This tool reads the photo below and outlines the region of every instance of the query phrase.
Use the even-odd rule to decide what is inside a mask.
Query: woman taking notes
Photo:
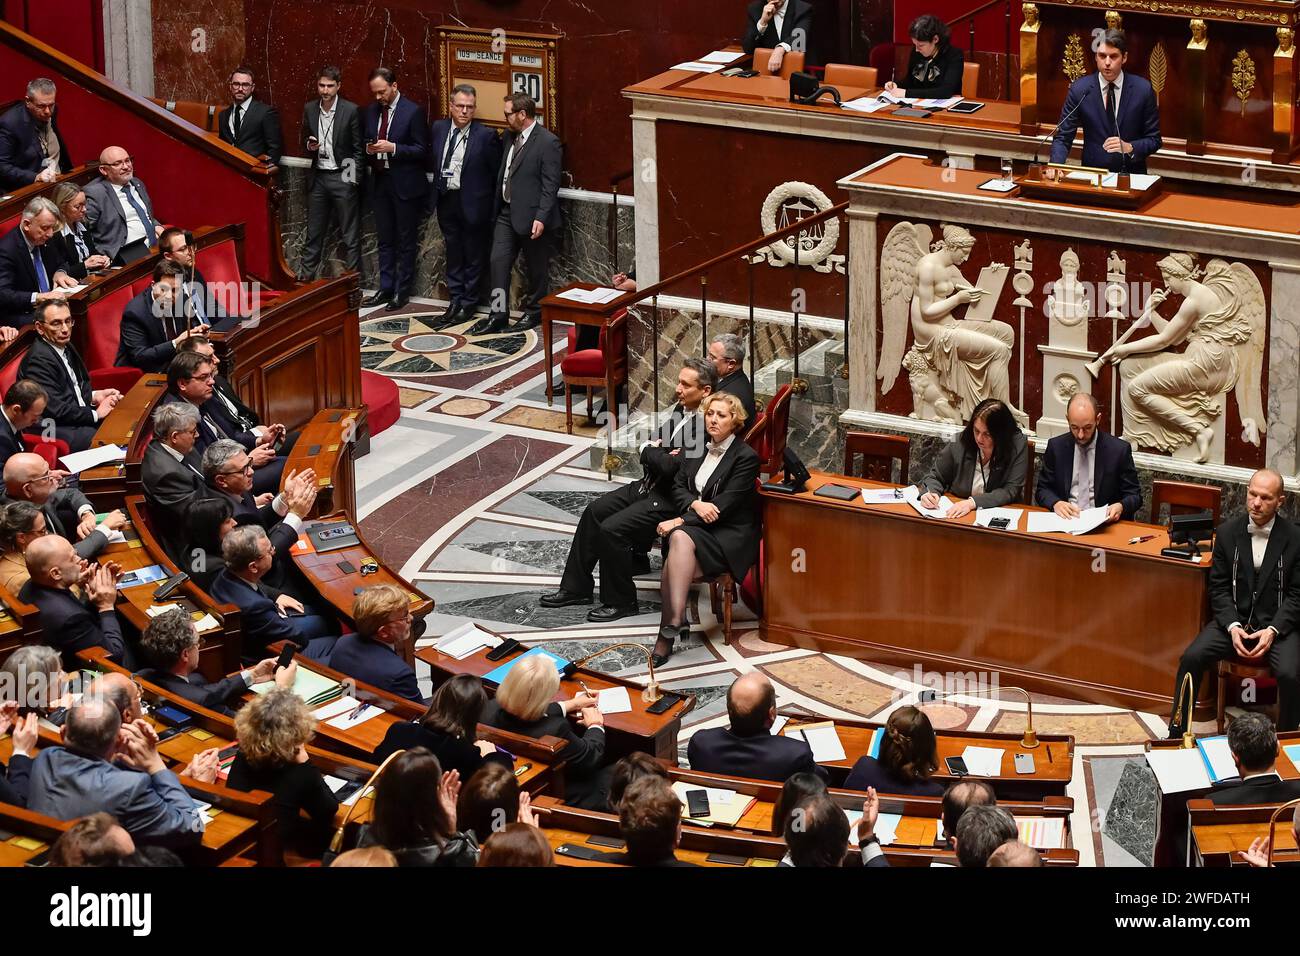
[[[977,405],[962,433],[939,454],[930,470],[919,484],[922,507],[935,508],[944,493],[959,499],[949,511],[948,518],[960,518],[979,508],[1002,507],[1021,499],[1027,466],[1028,444],[1007,406],[997,399],[986,399]]]

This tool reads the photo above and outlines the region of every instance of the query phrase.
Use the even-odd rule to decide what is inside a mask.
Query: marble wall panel
[[[246,26],[243,0],[179,0],[173,3],[152,5],[154,76],[154,95],[166,99],[218,103],[227,102],[227,80],[230,72],[244,62],[249,42],[264,34],[255,22]],[[259,80],[259,98],[267,99],[262,76]]]

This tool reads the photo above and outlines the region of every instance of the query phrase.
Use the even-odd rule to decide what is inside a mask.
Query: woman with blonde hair
[[[723,391],[709,396],[700,404],[709,441],[704,455],[684,460],[678,470],[674,487],[674,503],[681,516],[660,522],[656,531],[665,538],[665,556],[660,588],[662,605],[661,624],[653,655],[655,667],[664,665],[671,655],[676,637],[690,634],[685,617],[686,601],[693,583],[703,576],[713,577],[727,570],[739,583],[757,561],[761,531],[756,509],[757,497],[755,482],[761,466],[757,455],[742,438],[747,415],[739,399]]]
[[[482,723],[528,737],[556,736],[569,744],[557,757],[565,763],[565,802],[587,809],[605,810],[608,787],[608,768],[604,768],[605,738],[603,719],[593,695],[581,694],[569,700],[555,701],[560,687],[560,678],[553,659],[543,655],[522,657],[507,673],[494,698],[484,709]],[[580,737],[568,717],[574,713],[584,729]]]
[[[48,240],[49,244],[61,254],[65,262],[64,270],[73,278],[84,279],[89,271],[107,269],[111,263],[109,257],[98,252],[89,231],[84,223],[87,201],[82,187],[76,183],[64,182],[56,187],[51,196],[52,202],[58,207],[63,224],[61,230]]]
[[[290,690],[278,688],[258,697],[239,711],[234,721],[239,750],[231,767],[226,785],[240,791],[263,790],[274,794],[281,837],[285,845],[304,856],[315,858],[321,855],[332,832],[334,818],[339,804],[317,768],[308,763],[306,745],[315,733],[316,722],[305,703]],[[308,819],[303,819],[299,811],[306,811]]]

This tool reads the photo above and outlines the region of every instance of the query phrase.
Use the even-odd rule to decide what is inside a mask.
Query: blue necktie
[[[145,240],[147,245],[153,246],[154,228],[153,219],[135,198],[129,184],[122,187],[124,197],[139,217],[145,228]]]
[[[33,263],[37,278],[38,292],[43,293],[51,291],[48,275],[43,264],[40,247],[33,247],[32,252]]]

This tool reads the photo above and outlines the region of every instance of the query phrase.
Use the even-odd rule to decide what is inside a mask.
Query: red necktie
[[[383,106],[382,109],[377,139],[382,140],[387,140],[389,110],[389,106]],[[385,158],[387,154],[376,154],[373,161],[376,168],[381,169],[386,168]]]

